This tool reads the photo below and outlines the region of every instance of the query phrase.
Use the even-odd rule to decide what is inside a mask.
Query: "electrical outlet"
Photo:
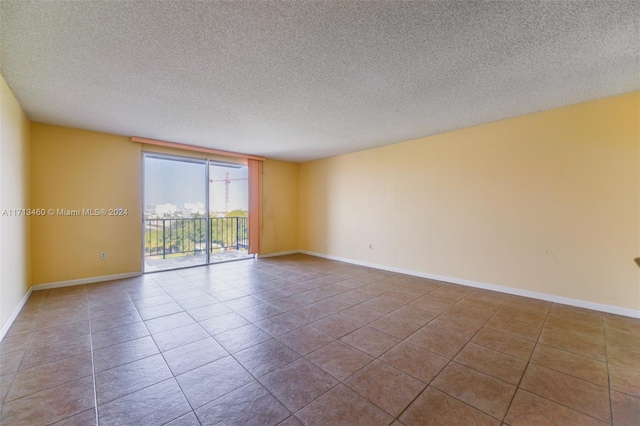
[[[104,260],[105,259],[107,259],[107,252],[101,252],[100,254],[100,258]]]

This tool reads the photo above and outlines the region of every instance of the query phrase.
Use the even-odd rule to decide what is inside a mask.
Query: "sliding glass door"
[[[252,257],[247,253],[248,245],[248,177],[247,166],[216,162],[206,160],[149,153],[143,155],[144,184],[143,205],[143,244],[144,272],[151,272],[203,265],[213,262],[232,260]]]
[[[149,272],[207,264],[207,202],[206,179],[207,168],[205,160],[165,156],[153,154],[144,154],[144,271]]]
[[[210,262],[222,261],[248,257],[248,169],[246,165],[241,165],[215,162],[211,161],[209,165],[209,197],[210,203],[209,207],[210,219]]]

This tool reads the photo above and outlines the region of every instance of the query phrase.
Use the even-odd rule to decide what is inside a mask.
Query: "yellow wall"
[[[4,79],[0,75],[0,327],[3,327],[27,292],[30,286],[29,265],[29,218],[22,214],[18,215],[4,210],[29,208],[29,121]]]
[[[640,92],[618,96],[557,109],[388,146],[306,163],[300,165],[300,248],[312,252],[409,270],[636,310],[640,309],[640,271],[632,259],[640,255]]]
[[[299,246],[298,239],[298,177],[299,165],[294,163],[267,159],[263,164],[262,171],[262,183],[261,254],[277,253],[298,250]]]
[[[640,306],[639,270],[632,260],[640,255],[640,93],[632,93],[337,157],[301,164],[268,160],[263,165],[262,254],[300,249],[369,263],[638,310]],[[2,80],[2,149],[0,198],[3,209],[27,207],[52,209],[127,208],[127,217],[62,217],[2,218],[0,230],[2,269],[0,319],[3,324],[31,285],[141,271],[141,149],[148,149],[124,137],[36,123],[30,125],[15,99]],[[108,259],[100,260],[100,251],[108,252]]]
[[[40,284],[138,272],[142,270],[141,259],[141,147],[126,137],[36,123],[31,124],[31,200],[34,207],[49,209],[128,209],[128,216],[73,216],[48,215],[44,217],[33,217],[31,225],[32,278],[33,284]],[[107,259],[101,259],[99,254],[107,251]]]
[[[126,137],[36,123],[31,123],[32,140],[32,205],[48,209],[101,209],[118,208],[129,209],[126,217],[73,217],[57,215],[32,218],[32,234],[33,284],[43,284],[137,272],[141,272],[141,151],[147,151],[201,158],[211,157],[197,153],[133,143]],[[298,246],[297,206],[298,200],[297,176],[298,164],[267,160],[263,169],[262,253],[296,250]],[[99,259],[102,251],[107,251],[107,260]],[[215,159],[236,162],[233,158],[216,157]]]

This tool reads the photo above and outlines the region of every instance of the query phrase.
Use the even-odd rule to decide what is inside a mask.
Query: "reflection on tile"
[[[385,363],[376,360],[356,373],[345,382],[347,386],[395,417],[399,415],[409,404],[426,386],[426,384],[404,373]]]
[[[156,355],[136,361],[108,370],[96,373],[96,392],[99,405],[150,385],[154,384],[172,377],[171,371],[170,371],[161,355]]]
[[[335,338],[339,338],[344,336],[361,327],[361,323],[340,315],[333,315],[314,323],[313,327]]]
[[[358,426],[377,426],[388,425],[394,420],[391,416],[353,391],[340,384],[296,413],[296,417],[300,419],[307,426],[343,425]]]
[[[532,362],[563,373],[586,380],[601,386],[608,386],[609,381],[606,363],[590,358],[557,349],[553,347],[541,344],[537,344],[530,361]]]
[[[413,322],[421,326],[426,324],[438,315],[438,314],[427,310],[421,309],[419,307],[408,305],[406,305],[394,311],[388,315],[407,321]]]
[[[283,312],[278,309],[265,303],[265,304],[244,308],[236,310],[237,313],[249,321],[254,322],[260,321],[279,314]]]
[[[250,347],[241,351],[235,353],[234,357],[255,377],[260,377],[299,358],[301,356],[280,342],[274,339],[271,339]]]
[[[51,343],[38,346],[33,346],[30,344],[26,351],[19,369],[26,369],[34,366],[51,362],[64,358],[91,351],[90,335],[85,335],[64,340],[58,340]]]
[[[471,342],[521,359],[528,360],[535,346],[534,342],[527,340],[508,334],[496,331],[485,327],[478,332]]]
[[[516,388],[512,385],[492,377],[456,363],[452,362],[431,382],[432,386],[496,418],[503,418],[506,413]]]
[[[551,302],[540,300],[519,296],[512,296],[506,300],[504,304],[515,308],[529,311],[542,314],[548,314],[552,304]]]
[[[138,339],[132,340],[103,348],[94,350],[93,358],[96,372],[102,371],[156,354],[159,352],[154,340],[149,335]]]
[[[322,370],[305,359],[299,359],[259,379],[262,384],[281,402],[292,412],[295,412],[339,383],[327,373]]]
[[[340,381],[344,380],[373,360],[372,357],[340,341],[336,341],[319,349],[306,356],[306,359],[310,361],[324,370]]]
[[[362,305],[355,305],[340,312],[340,316],[342,316],[354,321],[362,325],[365,325],[383,316],[384,314],[378,311],[368,308],[367,308]]]
[[[303,424],[293,415],[289,417],[282,422],[277,425],[279,426],[303,426]]]
[[[133,324],[127,325],[106,330],[101,331],[96,333],[92,333],[91,339],[94,350],[136,339],[142,337],[149,335],[149,332],[144,323],[135,323]]]
[[[194,323],[195,321],[188,314],[183,312],[173,314],[160,317],[145,321],[145,323],[149,331],[153,334],[158,333]]]
[[[440,316],[428,323],[427,327],[436,331],[452,335],[464,340],[467,341],[473,337],[482,326],[482,322],[478,322],[474,323],[465,321],[460,321]]]
[[[3,402],[10,389],[13,384],[14,374],[8,374],[10,375],[6,375],[0,376],[0,402]]]
[[[30,333],[37,330],[37,323],[35,319],[31,319],[33,320],[15,321],[13,323],[5,335],[5,336],[9,337],[21,334]]]
[[[0,376],[2,376],[14,373],[18,370],[19,366],[24,354],[24,351],[18,351],[16,352],[12,352],[5,354],[0,355]]]
[[[277,338],[286,345],[301,355],[305,355],[313,351],[334,341],[335,339],[311,326],[307,326],[295,330],[280,336]]]
[[[387,315],[376,320],[369,324],[370,327],[383,332],[399,339],[404,339],[421,327],[418,324],[395,317],[391,315]]]
[[[243,426],[275,425],[289,416],[290,412],[260,384],[256,380],[197,409],[196,413],[202,424],[216,425],[221,424]]]
[[[640,398],[640,371],[629,369],[615,365],[609,365],[609,372],[611,387],[611,389],[616,391],[621,392],[636,398]]]
[[[537,340],[542,328],[540,325],[534,325],[510,319],[510,318],[494,316],[485,324],[485,327],[521,338],[533,341]]]
[[[398,426],[441,424],[544,424],[637,424],[640,411],[640,320],[374,269],[298,254],[274,258],[220,264],[93,284],[33,292],[0,344],[0,424],[25,424],[93,425],[99,410],[100,424],[199,425],[213,423],[299,426],[303,424],[393,425]],[[94,407],[95,386],[100,407]]]
[[[389,298],[385,296],[379,296],[362,303],[362,306],[378,311],[384,314],[394,311],[405,304],[395,299]]]
[[[222,303],[215,302],[217,303],[207,305],[200,307],[188,309],[187,312],[189,315],[197,321],[203,321],[223,315],[228,314],[234,312]]]
[[[401,422],[407,426],[439,425],[464,426],[468,425],[489,426],[499,426],[502,422],[430,386],[411,404],[399,418]]]
[[[79,426],[98,425],[95,408],[93,408],[77,414],[55,423],[55,426]]]
[[[581,336],[597,341],[604,341],[605,335],[604,328],[602,322],[599,322],[595,325],[585,321],[553,316],[549,316],[544,325],[544,329],[558,332]]]
[[[153,339],[158,347],[163,352],[191,343],[210,337],[210,335],[198,324],[194,323],[162,332],[153,334]]]
[[[89,321],[87,320],[59,326],[47,328],[43,330],[39,330],[32,333],[29,345],[30,348],[37,346],[49,345],[54,344],[59,341],[65,341],[74,338],[89,335],[90,333]]]
[[[384,354],[380,359],[386,363],[420,380],[425,383],[429,383],[444,367],[450,361],[448,359],[429,351],[405,342],[402,342]]]
[[[637,425],[638,419],[640,419],[640,400],[612,390],[611,394],[611,398],[613,414],[613,420],[615,425]]]
[[[251,376],[239,363],[229,356],[205,365],[178,376],[176,378],[193,409],[199,407],[227,393],[236,389],[253,380]]]
[[[179,417],[192,410],[175,379],[172,378],[150,386],[99,406],[98,410],[100,422],[106,424],[115,424],[156,425],[162,424]]]
[[[399,340],[386,334],[365,326],[343,337],[341,340],[346,343],[374,357],[378,357],[392,347],[399,343]]]
[[[539,326],[543,324],[547,316],[545,313],[537,312],[533,312],[529,310],[524,310],[516,308],[511,306],[505,305],[498,309],[495,314],[498,317],[508,318],[511,321],[517,321],[534,325]]]
[[[289,312],[287,313],[279,314],[268,318],[264,320],[257,322],[256,325],[274,337],[284,334],[302,326],[303,324],[296,316]]]
[[[201,426],[201,424],[194,412],[190,410],[190,412],[166,424],[166,426]]]
[[[22,351],[26,349],[28,343],[30,338],[30,334],[20,334],[22,335],[10,336],[4,337],[0,343],[0,355],[4,355],[10,353],[18,351]]]
[[[140,316],[143,320],[147,320],[181,312],[183,312],[183,308],[177,303],[172,301],[172,302],[154,306],[143,308],[138,309]]]
[[[249,324],[249,322],[234,312],[226,314],[200,322],[201,326],[214,337],[218,335],[232,330]]]
[[[164,358],[175,376],[227,356],[230,354],[216,341],[213,338],[210,337],[167,351],[163,353]]]
[[[581,412],[605,421],[610,419],[609,393],[606,387],[602,387],[586,381],[530,363],[522,379],[521,388]]]
[[[252,324],[250,324],[245,326],[234,329],[216,336],[216,339],[228,352],[233,353],[252,346],[272,338],[271,336],[259,328]]]
[[[465,345],[466,341],[457,337],[447,334],[438,332],[427,327],[423,327],[405,340],[408,342],[425,349],[440,355],[449,359],[453,358],[462,348]]]
[[[54,423],[94,407],[93,382],[92,377],[87,377],[39,392],[30,396],[5,403],[0,412],[0,425],[42,425]]]
[[[121,312],[114,315],[102,316],[91,320],[91,331],[96,332],[125,325],[143,321],[137,311],[124,311],[126,312]]]
[[[605,342],[598,339],[594,339],[584,336],[580,336],[556,330],[551,330],[544,328],[539,338],[540,343],[580,355],[596,359],[600,361],[606,361],[606,351]]]
[[[6,401],[9,401],[29,395],[75,380],[92,375],[91,355],[89,351],[81,354],[50,363],[19,371],[14,377],[10,392],[7,396]]]
[[[638,351],[634,351],[614,346],[608,345],[607,348],[607,352],[608,362],[612,364],[635,370],[640,370],[640,348],[638,348]]]
[[[569,408],[521,389],[519,389],[516,394],[505,419],[507,423],[514,426],[543,425],[603,425],[608,424]]]
[[[527,364],[525,360],[519,359],[506,354],[471,343],[469,343],[458,354],[454,359],[454,361],[514,385],[518,385],[523,374]]]

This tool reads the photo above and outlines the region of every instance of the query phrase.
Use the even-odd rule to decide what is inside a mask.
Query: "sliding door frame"
[[[206,266],[211,264],[211,234],[210,197],[210,167],[213,165],[239,165],[237,163],[216,159],[185,156],[181,155],[160,153],[151,151],[142,151],[141,164],[142,195],[141,204],[141,220],[142,226],[141,239],[142,243],[141,246],[142,266],[143,274],[149,273],[162,272],[201,266]],[[202,265],[183,266],[174,268],[165,269],[158,271],[145,271],[145,235],[146,231],[145,218],[145,205],[146,195],[145,186],[146,182],[145,169],[145,160],[148,158],[173,161],[181,161],[190,163],[201,164],[205,165],[205,210],[206,234],[205,238],[206,252],[206,263]],[[249,167],[246,163],[243,167]],[[249,209],[252,207],[249,202]],[[256,256],[252,255],[250,258]]]

